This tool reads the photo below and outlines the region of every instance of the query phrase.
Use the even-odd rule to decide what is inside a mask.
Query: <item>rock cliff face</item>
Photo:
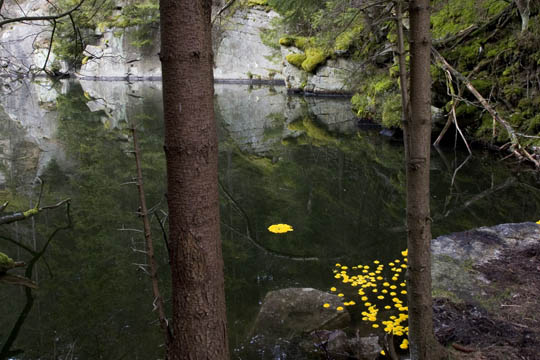
[[[0,29],[0,73],[3,75],[9,75],[16,76],[34,74],[38,72],[44,66],[48,51],[51,28],[49,22],[35,21],[34,22],[14,23],[6,25]],[[52,13],[51,6],[46,0],[21,0],[17,2],[14,0],[6,0],[2,7],[2,15],[7,18],[14,18],[24,16],[39,16]],[[47,70],[51,70],[53,66],[67,72],[67,65],[62,62],[55,61],[55,53],[50,53],[47,62]]]
[[[32,180],[34,176],[39,176],[51,159],[55,159],[62,164],[66,164],[66,157],[61,144],[56,140],[57,122],[57,114],[55,108],[55,103],[58,93],[51,82],[45,81],[31,81],[22,80],[3,84],[0,99],[0,147],[3,153],[0,162],[0,188],[4,186],[7,181],[19,178]]]

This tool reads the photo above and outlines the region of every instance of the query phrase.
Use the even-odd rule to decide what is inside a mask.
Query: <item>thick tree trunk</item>
[[[431,45],[429,0],[411,0],[409,4],[410,28],[410,104],[407,121],[405,122],[406,132],[405,144],[406,148],[407,200],[408,262],[409,337],[411,356],[412,360],[432,360],[441,358],[433,332],[431,285],[431,253],[430,246],[431,238],[430,195],[429,187],[431,118],[431,86],[430,67]]]
[[[165,125],[165,147],[167,167],[170,242],[173,301],[173,339],[168,349],[168,358],[172,360],[181,359],[228,359],[223,266],[220,237],[217,168],[217,135],[213,109],[213,88],[211,26],[211,0],[160,0],[161,24],[161,52]]]

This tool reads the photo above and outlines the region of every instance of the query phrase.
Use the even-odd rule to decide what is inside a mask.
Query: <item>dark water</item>
[[[167,260],[159,220],[166,222],[165,167],[162,149],[163,122],[159,83],[81,83],[12,85],[0,103],[0,201],[10,201],[10,210],[27,209],[35,205],[42,187],[34,180],[37,175],[44,181],[41,204],[50,205],[70,197],[72,228],[58,231],[33,273],[40,289],[33,292],[34,303],[11,349],[23,351],[13,359],[162,359],[163,351],[148,278],[144,271],[143,238],[140,229],[136,188],[129,184],[136,173],[127,129],[129,122],[136,123],[143,153],[143,168],[148,204],[154,209],[153,228],[165,298],[169,298]],[[250,330],[267,291],[289,287],[312,287],[325,290],[333,284],[332,266],[337,261],[343,264],[393,260],[405,247],[404,217],[405,181],[402,146],[378,135],[377,131],[359,130],[345,99],[288,97],[283,88],[250,88],[246,86],[216,85],[216,115],[219,125],[222,235],[225,263],[230,340],[234,358],[246,358],[239,349],[248,345]],[[514,169],[479,150],[469,160],[462,152],[432,151],[432,211],[434,236],[499,223],[539,220],[540,190],[533,172]],[[68,224],[65,206],[44,212],[30,220],[0,227],[0,250],[17,259],[30,260],[30,253],[12,242],[17,241],[30,249],[41,249],[55,230]],[[6,343],[28,299],[21,288],[1,284],[0,289],[0,344]],[[280,235],[271,234],[266,228],[273,223],[290,223],[295,231]]]

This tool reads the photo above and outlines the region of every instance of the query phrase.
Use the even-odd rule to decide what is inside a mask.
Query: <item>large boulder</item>
[[[320,329],[332,329],[343,328],[349,325],[351,318],[346,308],[342,311],[336,311],[337,306],[342,306],[342,299],[335,295],[311,288],[288,288],[269,292],[266,296],[256,320],[253,332],[255,334],[270,336],[278,338],[285,338],[290,339],[303,333],[308,333]],[[329,309],[322,306],[326,303],[330,304]]]
[[[483,289],[490,282],[483,273],[477,270],[478,267],[500,257],[503,252],[512,250],[519,251],[536,244],[540,243],[540,225],[530,222],[523,223],[513,223],[497,225],[492,227],[482,227],[471,230],[438,237],[432,241],[432,273],[433,295],[439,297],[447,297],[454,301],[474,301],[480,299],[485,293]]]

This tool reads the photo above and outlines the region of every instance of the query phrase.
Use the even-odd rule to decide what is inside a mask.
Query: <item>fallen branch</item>
[[[133,126],[131,130],[133,139],[134,153],[136,162],[137,178],[137,183],[140,205],[140,209],[139,213],[143,220],[144,231],[144,235],[146,243],[146,255],[149,261],[150,273],[152,284],[152,289],[154,297],[154,310],[158,310],[158,316],[161,328],[165,335],[166,347],[172,340],[172,332],[165,315],[163,300],[160,294],[158,282],[157,269],[157,264],[155,260],[154,250],[150,224],[144,191],[143,182],[141,162],[140,151],[137,140],[136,128]]]
[[[492,108],[485,98],[478,92],[467,78],[449,64],[443,56],[432,46],[432,52],[435,58],[443,68],[446,71],[448,71],[465,84],[465,85],[481,104],[484,109],[489,112],[493,119],[503,127],[509,135],[511,142],[510,152],[515,154],[519,158],[526,158],[538,168],[540,168],[540,162],[532,157],[520,144],[518,137],[518,135],[507,121],[506,121],[498,114],[496,110]]]
[[[35,207],[25,211],[21,212],[16,212],[5,215],[0,217],[0,225],[12,223],[18,221],[24,220],[32,217],[36,215],[40,212],[44,210],[48,210],[57,208],[65,204],[70,202],[72,200],[69,198],[63,200],[56,204],[42,207],[39,207],[39,202]]]

